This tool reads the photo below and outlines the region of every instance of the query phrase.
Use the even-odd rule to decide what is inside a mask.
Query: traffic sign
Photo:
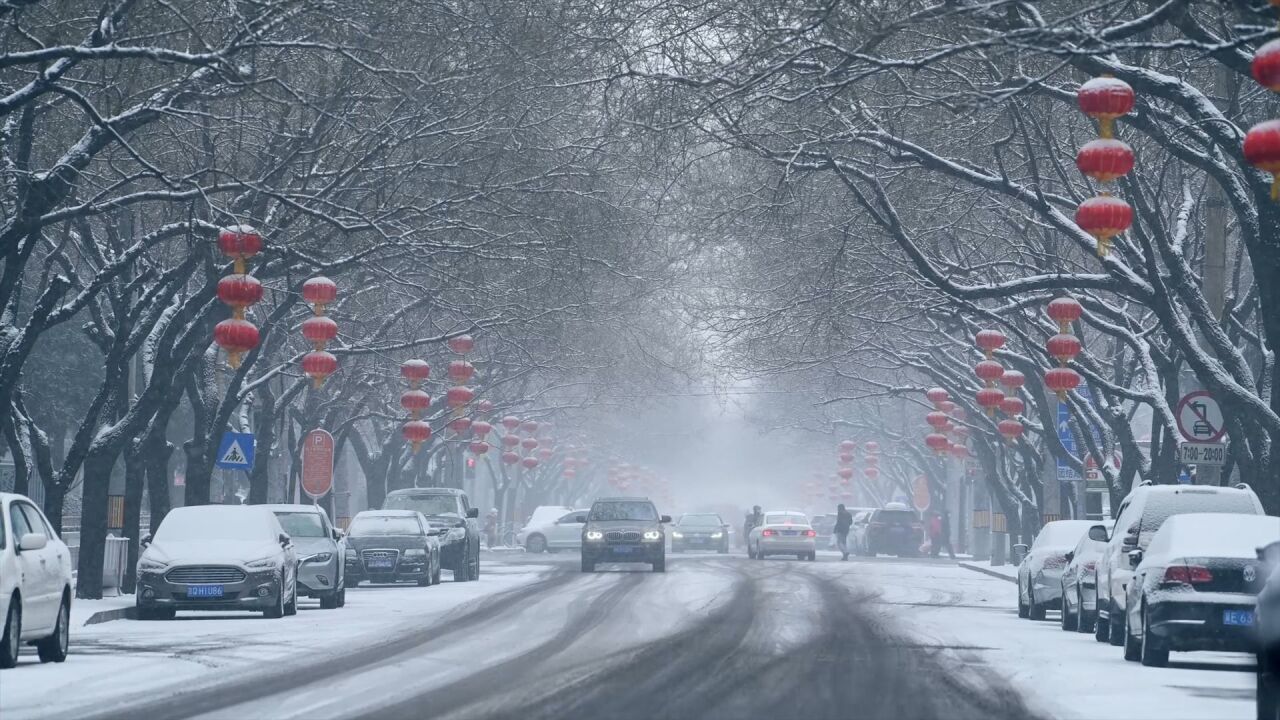
[[[331,434],[321,429],[314,429],[305,436],[302,457],[301,487],[314,500],[323,497],[332,489],[333,481],[334,440]]]
[[[1192,443],[1216,443],[1225,435],[1226,429],[1223,415],[1220,405],[1207,391],[1197,391],[1186,394],[1178,403],[1176,417],[1178,428],[1185,439]]]
[[[224,432],[215,461],[215,466],[224,469],[249,470],[253,467],[255,446],[253,433]]]
[[[1191,465],[1222,466],[1225,462],[1226,443],[1197,443],[1187,442],[1180,445],[1179,459],[1181,463]]]

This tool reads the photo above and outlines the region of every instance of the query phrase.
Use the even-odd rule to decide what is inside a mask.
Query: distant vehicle
[[[1095,522],[1066,556],[1067,565],[1062,574],[1061,587],[1061,622],[1063,631],[1076,631],[1082,633],[1093,633],[1096,619],[1097,577],[1096,564],[1106,547],[1106,527]]]
[[[892,554],[902,557],[910,557],[917,556],[923,539],[921,522],[917,513],[901,503],[889,503],[883,509],[874,510],[868,520],[865,532],[864,550],[867,555]]]
[[[291,504],[265,505],[273,512],[284,530],[293,540],[298,558],[298,591],[300,595],[318,599],[322,609],[333,609],[345,606],[346,575],[345,570],[346,541],[344,532],[332,526],[326,512],[317,505]]]
[[[561,549],[578,549],[581,544],[582,531],[588,510],[562,506],[538,506],[533,512],[529,520],[516,535],[516,543],[525,547],[529,553],[552,552]]]
[[[581,572],[594,572],[597,562],[641,562],[651,564],[653,572],[665,572],[665,539],[662,525],[671,522],[670,516],[659,515],[652,501],[643,497],[610,497],[596,500],[590,509],[583,532],[581,548]]]
[[[388,583],[412,581],[423,587],[440,582],[441,560],[441,549],[438,538],[444,530],[433,528],[425,516],[414,510],[367,510],[356,514],[349,526],[348,547],[345,558],[347,580],[355,587],[363,580],[378,583]]]
[[[474,581],[479,579],[480,563],[481,529],[477,521],[479,510],[470,506],[467,495],[461,490],[452,488],[413,488],[391,491],[384,500],[383,509],[405,509],[421,512],[434,528],[447,530],[440,537],[443,566],[451,571],[454,581]]]
[[[835,515],[819,514],[810,517],[810,523],[816,534],[815,540],[817,547],[830,547],[832,543],[832,535],[836,519]]]
[[[870,555],[867,545],[870,520],[875,511],[871,510],[864,510],[853,514],[851,527],[847,539],[847,545],[850,553],[856,555]]]
[[[144,549],[138,561],[135,600],[139,620],[172,620],[177,610],[261,610],[266,618],[276,618],[297,614],[297,559],[294,543],[271,510],[264,506],[205,505],[174,508],[165,516],[153,539],[149,534],[140,541]]]
[[[1189,513],[1229,513],[1247,515],[1263,515],[1264,511],[1258,498],[1248,486],[1224,487],[1191,485],[1156,485],[1146,483],[1134,488],[1120,505],[1115,522],[1108,536],[1108,545],[1097,565],[1098,587],[1097,623],[1094,638],[1120,647],[1125,641],[1126,590],[1133,573],[1128,554],[1135,549],[1146,550],[1151,539],[1169,517]]]
[[[1018,570],[1018,614],[1021,619],[1044,620],[1048,609],[1059,605],[1062,589],[1062,573],[1068,563],[1067,555],[1096,522],[1087,520],[1064,520],[1046,523],[1036,536],[1029,550],[1023,545],[1014,546],[1025,553]]]
[[[816,560],[816,531],[810,526],[808,518],[802,512],[786,511],[769,511],[764,514],[764,524],[752,529],[748,539],[748,557],[762,560],[771,555],[795,554],[799,560]]]
[[[1170,651],[1210,650],[1246,652],[1256,649],[1255,618],[1256,596],[1264,581],[1256,549],[1280,541],[1280,518],[1267,516],[1242,517],[1228,514],[1198,513],[1170,517],[1153,536],[1147,548],[1131,550],[1128,558],[1135,571],[1127,589],[1124,657],[1156,668],[1167,664]]]
[[[0,611],[5,619],[0,645],[0,668],[15,667],[23,643],[36,645],[40,662],[64,662],[69,652],[69,615],[71,604],[72,569],[69,551],[40,510],[26,495],[0,492]]]
[[[1257,659],[1256,682],[1256,718],[1274,720],[1280,717],[1280,542],[1273,542],[1257,549],[1257,555],[1262,565],[1257,574],[1257,580],[1264,584],[1257,597],[1256,614],[1258,644],[1256,650]]]
[[[688,513],[678,517],[671,529],[671,550],[676,553],[688,550],[715,550],[723,555],[729,552],[729,527],[717,513]]]

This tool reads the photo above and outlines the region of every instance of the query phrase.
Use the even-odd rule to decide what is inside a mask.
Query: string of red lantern
[[[1132,225],[1133,213],[1131,207],[1122,199],[1112,196],[1108,190],[1110,183],[1128,174],[1134,167],[1134,153],[1127,144],[1114,138],[1114,120],[1132,111],[1135,99],[1134,91],[1126,82],[1110,76],[1103,76],[1086,81],[1077,92],[1078,105],[1085,114],[1098,121],[1100,138],[1085,144],[1077,154],[1077,167],[1082,173],[1103,185],[1099,196],[1085,200],[1077,209],[1074,220],[1080,228],[1095,238],[1098,257],[1107,257],[1113,238],[1127,230]]]
[[[232,309],[232,317],[217,324],[214,329],[214,342],[227,353],[228,365],[234,369],[240,367],[242,355],[250,351],[260,343],[260,333],[256,326],[245,319],[245,310],[262,299],[263,291],[261,282],[247,274],[247,261],[262,250],[262,236],[254,229],[246,225],[237,225],[221,229],[218,238],[219,251],[234,261],[234,274],[221,278],[217,286],[217,294],[220,300]]]
[[[979,406],[983,407],[988,416],[992,416],[1004,397],[1004,393],[995,386],[1001,380],[1005,372],[1003,366],[992,358],[994,350],[1004,344],[1005,340],[1003,334],[993,330],[983,330],[978,333],[975,340],[979,347],[984,353],[986,359],[977,363],[974,368],[976,376],[984,382],[984,387],[976,393],[975,398]]]
[[[1081,380],[1077,372],[1067,366],[1082,350],[1080,339],[1072,333],[1071,325],[1081,317],[1083,310],[1081,304],[1071,296],[1057,297],[1048,304],[1047,313],[1058,325],[1059,333],[1049,338],[1046,344],[1046,349],[1049,355],[1058,361],[1059,367],[1049,369],[1045,375],[1045,385],[1058,396],[1060,402],[1065,401],[1066,394],[1076,388]]]
[[[421,419],[422,413],[430,407],[431,397],[419,387],[430,377],[430,367],[425,361],[418,359],[410,359],[401,364],[401,375],[408,383],[409,389],[401,395],[401,406],[410,413],[410,418],[402,428],[402,436],[411,443],[412,452],[417,453],[422,444],[430,440],[432,433],[430,425]]]
[[[325,350],[327,343],[335,339],[338,331],[336,322],[324,314],[327,305],[331,304],[337,297],[337,287],[333,281],[323,276],[309,278],[302,286],[303,299],[312,306],[314,315],[303,322],[301,329],[303,335],[313,346],[313,350],[305,355],[302,360],[302,366],[305,374],[312,379],[315,388],[319,388],[329,376],[336,372],[338,365],[337,358]]]

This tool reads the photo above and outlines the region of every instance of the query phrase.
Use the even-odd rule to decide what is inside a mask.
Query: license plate
[[[390,558],[370,558],[366,563],[369,568],[388,569],[394,567],[394,559]]]
[[[1250,610],[1223,610],[1223,624],[1231,626],[1252,626],[1254,623],[1254,613]]]
[[[224,595],[224,589],[222,585],[189,585],[187,588],[187,598],[222,598]]]
[[[615,546],[610,549],[615,553],[622,554],[629,554],[635,551],[637,548],[633,546]]]
[[[799,534],[799,532],[797,531],[782,531],[782,535],[789,536],[795,536]]]

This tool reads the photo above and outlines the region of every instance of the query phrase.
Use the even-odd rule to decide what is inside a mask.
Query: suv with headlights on
[[[478,508],[471,507],[467,495],[461,489],[436,487],[438,488],[412,488],[396,490],[387,495],[382,505],[382,510],[410,510],[422,513],[430,523],[431,529],[440,530],[439,540],[442,566],[452,571],[453,581],[473,581],[479,579],[480,528],[477,519],[479,515]]]
[[[665,572],[665,539],[662,525],[671,521],[669,516],[659,515],[652,501],[643,497],[614,497],[598,499],[591,507],[583,530],[581,553],[581,568],[583,572],[594,572],[597,562],[638,562],[651,564],[654,572]]]

